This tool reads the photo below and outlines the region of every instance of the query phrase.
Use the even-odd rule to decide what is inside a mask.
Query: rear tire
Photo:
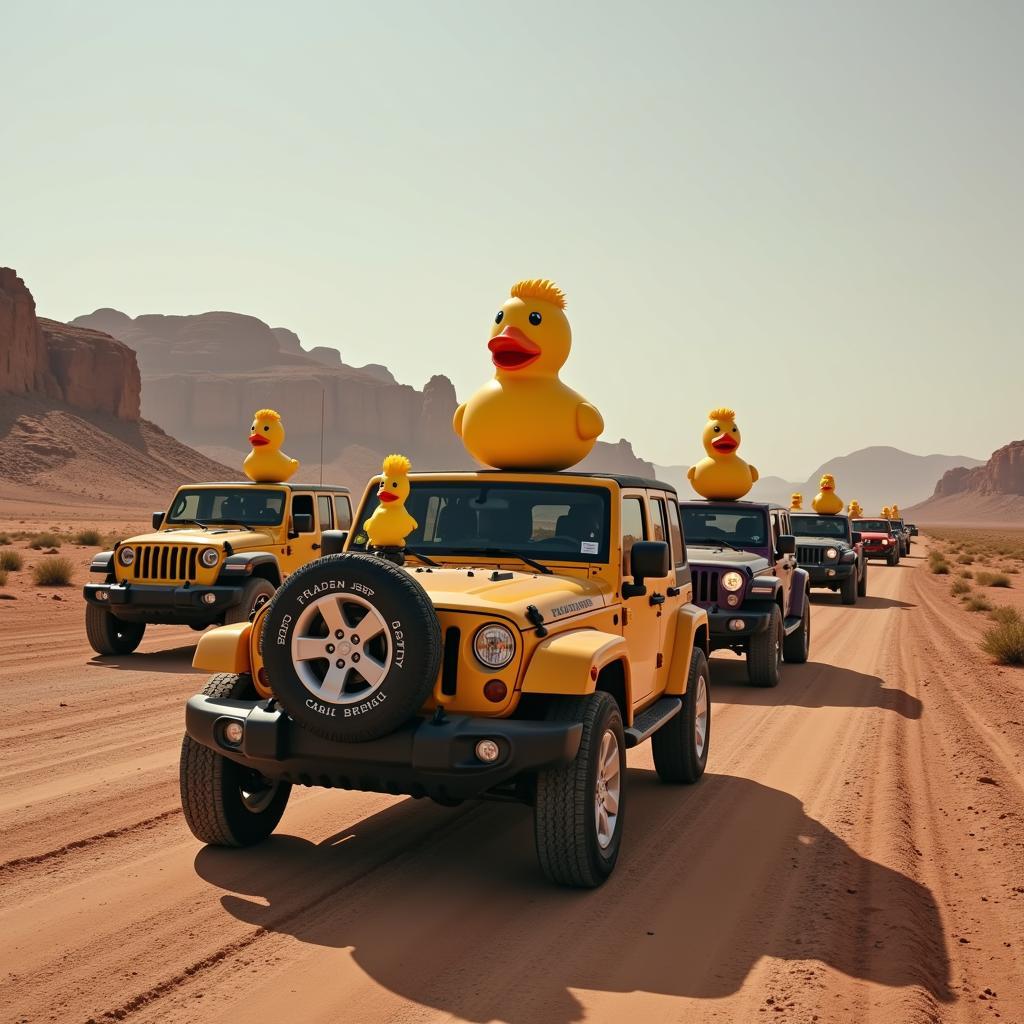
[[[858,582],[856,574],[852,573],[842,580],[840,588],[841,598],[843,605],[855,605],[857,600],[857,592]]]
[[[240,847],[252,845],[266,838],[274,831],[284,812],[291,792],[291,784],[286,782],[270,782],[255,772],[217,753],[186,735],[183,740],[179,768],[181,802],[186,822],[196,838],[209,845]],[[207,696],[225,699],[254,699],[257,695],[248,675],[219,674],[212,677],[202,692]]]
[[[862,566],[857,589],[858,597],[863,597],[867,596],[867,581],[868,565],[866,559]]]
[[[699,647],[692,654],[682,709],[651,737],[654,765],[662,782],[690,784],[696,783],[704,773],[708,756],[711,719],[711,710],[708,661],[704,653]]]
[[[583,888],[594,888],[602,884],[613,871],[619,854],[624,823],[626,779],[625,742],[621,714],[616,701],[607,693],[598,692],[581,698],[555,698],[548,715],[548,721],[582,722],[583,730],[579,750],[571,764],[538,771],[534,820],[537,855],[542,870],[549,880],[559,884]]]
[[[785,637],[783,641],[783,658],[787,663],[802,664],[808,660],[811,634],[811,627],[810,606],[805,602],[803,615],[800,627],[791,634]]]
[[[92,603],[86,605],[85,621],[87,637],[96,654],[107,656],[132,654],[139,645],[144,635],[146,623],[141,622],[125,622],[118,619],[108,610]]]
[[[899,560],[899,556],[897,551],[890,551],[887,557],[887,563],[889,566],[893,566],[897,565]]]
[[[781,612],[777,606],[773,604],[767,629],[751,638],[747,652],[747,670],[750,683],[755,686],[769,688],[779,685],[784,631]]]
[[[235,624],[249,621],[255,612],[272,598],[276,590],[275,586],[269,581],[260,577],[254,577],[247,581],[242,591],[242,598],[238,604],[227,610],[224,617],[224,624]]]

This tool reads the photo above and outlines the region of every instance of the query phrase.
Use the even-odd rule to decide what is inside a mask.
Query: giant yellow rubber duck
[[[887,505],[882,508],[881,514],[882,518],[887,519],[891,519],[891,508]]]
[[[848,514],[850,518],[861,518],[863,515],[863,509],[859,502],[855,499],[848,504]]]
[[[513,285],[509,298],[496,314],[488,345],[496,375],[454,413],[453,428],[471,454],[482,463],[500,469],[564,470],[576,464],[589,453],[605,427],[600,412],[580,395],[561,382],[558,375],[571,350],[571,329],[564,310],[566,304],[563,292],[549,280],[525,280]]]
[[[901,518],[901,515],[898,504],[894,504],[891,508],[891,513],[892,519],[896,520]]]
[[[401,548],[405,546],[406,537],[417,528],[417,521],[405,510],[405,503],[412,489],[407,475],[411,468],[410,459],[398,454],[392,454],[383,459],[382,476],[377,493],[379,505],[363,526],[371,546],[377,548]]]
[[[833,474],[824,474],[819,481],[819,492],[812,501],[812,506],[817,513],[824,515],[836,515],[843,511],[844,503],[835,492],[835,480]]]
[[[791,502],[790,511],[802,511],[802,494],[798,492],[794,492],[791,496]]]
[[[280,450],[285,438],[285,434],[280,414],[272,409],[260,409],[254,415],[249,440],[252,450],[243,462],[244,473],[254,482],[285,482],[296,472],[300,464],[298,460],[288,457]]]
[[[759,477],[758,471],[739,457],[736,452],[741,442],[741,435],[735,420],[735,413],[732,409],[721,407],[709,411],[709,418],[702,435],[702,441],[708,456],[689,469],[687,476],[694,490],[703,497],[713,500],[736,500],[746,495]]]

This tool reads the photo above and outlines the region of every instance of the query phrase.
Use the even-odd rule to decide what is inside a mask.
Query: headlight
[[[827,559],[832,560],[836,559],[838,556],[838,550],[833,547],[829,547],[825,553]]]
[[[721,584],[724,589],[728,591],[737,591],[742,588],[744,582],[743,577],[739,572],[733,571],[729,571],[724,574],[721,579]]]
[[[200,554],[200,563],[206,568],[213,568],[218,564],[220,556],[218,549],[210,547],[202,550]]]
[[[883,538],[881,541],[882,546],[887,546],[889,542],[888,540]]]
[[[497,623],[491,623],[482,627],[476,632],[473,645],[475,656],[486,668],[499,669],[509,664],[515,655],[515,639],[511,630],[505,626]]]
[[[135,557],[135,550],[131,547],[126,546],[120,548],[118,552],[118,560],[121,565],[125,567],[129,567],[134,563]]]

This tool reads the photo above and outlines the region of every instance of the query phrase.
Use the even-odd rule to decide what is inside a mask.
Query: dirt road
[[[715,656],[712,753],[706,778],[694,789],[659,785],[647,745],[632,751],[626,849],[614,878],[598,892],[571,892],[547,886],[535,865],[528,809],[498,804],[445,809],[424,802],[362,794],[297,792],[274,839],[248,852],[203,849],[188,833],[179,810],[176,778],[183,700],[202,682],[189,668],[193,633],[156,629],[135,658],[93,661],[69,607],[42,641],[3,620],[0,831],[0,1021],[463,1021],[557,1024],[581,1021],[1024,1021],[1024,673],[986,666],[964,631],[966,618],[914,556],[898,568],[871,566],[870,598],[849,609],[830,596],[815,597],[811,662],[788,668],[777,691],[748,689],[739,662]]]

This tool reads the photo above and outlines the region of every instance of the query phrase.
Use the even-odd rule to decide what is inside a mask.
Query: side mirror
[[[671,566],[669,545],[663,541],[635,541],[632,546],[630,554],[630,568],[634,583],[622,585],[623,597],[641,596],[647,592],[644,582],[647,578],[663,578],[669,574]]]
[[[313,517],[309,514],[297,514],[292,517],[292,533],[296,536],[302,533],[313,533]]]
[[[160,530],[165,518],[165,513],[162,511],[152,512],[152,527],[154,531]]]
[[[909,528],[912,536],[918,536],[919,534],[918,527],[917,529],[916,525],[911,524]]]
[[[780,535],[778,539],[777,550],[779,555],[788,555],[795,554],[796,550],[796,537],[793,535]]]
[[[343,552],[350,532],[346,530],[328,530],[322,532],[321,548],[321,552],[323,556],[330,555],[339,554]]]
[[[852,543],[856,545],[862,542],[863,536],[860,531],[852,531]]]

